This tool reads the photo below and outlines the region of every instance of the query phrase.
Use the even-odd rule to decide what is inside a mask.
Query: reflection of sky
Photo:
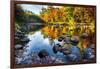
[[[28,37],[30,40],[30,42],[26,45],[30,46],[27,48],[29,49],[29,53],[33,52],[37,52],[37,53],[44,49],[49,53],[49,56],[51,56],[55,57],[59,59],[65,60],[65,58],[63,54],[64,53],[59,52],[56,54],[54,53],[51,45],[50,46],[49,38],[44,38],[44,35],[40,32],[42,31],[38,31],[36,32],[32,35],[28,35]],[[55,44],[58,43],[60,43],[56,40],[54,40]]]
[[[25,10],[31,11],[36,14],[39,14],[40,13],[42,8],[47,8],[49,6],[47,5],[39,5],[27,4],[17,4],[21,6],[23,6],[21,7]],[[59,7],[61,6],[59,6],[52,6],[56,8]]]
[[[49,39],[48,38],[44,38],[41,32],[37,32],[33,35],[29,35],[29,39],[32,40],[27,44],[31,47],[29,48],[31,52],[38,52],[43,49],[47,50],[49,53],[49,54],[53,56],[54,52],[53,54],[52,47],[50,46]]]

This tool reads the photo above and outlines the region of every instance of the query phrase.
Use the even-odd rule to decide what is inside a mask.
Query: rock
[[[19,40],[20,38],[16,36],[15,37],[14,36],[15,40]]]
[[[79,40],[78,36],[73,36],[71,39],[71,44],[73,45],[77,45],[79,41]]]
[[[26,42],[30,41],[29,40],[29,38],[25,37],[22,39],[21,40],[21,41]]]
[[[62,52],[64,53],[62,54],[67,55],[72,53],[68,50]]]
[[[84,57],[82,58],[87,59],[93,59],[95,57],[94,50],[89,47],[85,49],[84,50]]]
[[[47,57],[41,59],[41,63],[44,64],[49,64],[54,63],[55,59],[49,56],[45,56]]]
[[[59,40],[60,42],[66,38],[62,36],[58,38],[58,42]]]
[[[15,37],[21,38],[20,39],[25,37],[24,34],[21,34],[15,33]]]
[[[23,44],[25,44],[29,42],[30,41],[29,38],[26,37],[20,40],[22,43]]]
[[[23,46],[19,44],[17,44],[16,46],[15,44],[15,49],[23,49]]]
[[[59,47],[61,47],[61,45],[57,44],[53,46],[53,52],[56,53],[59,51]]]
[[[43,58],[49,55],[49,53],[44,49],[42,50],[38,53],[38,56],[41,58]]]
[[[65,42],[65,43],[70,44],[70,39],[66,37]]]
[[[71,36],[67,34],[65,37],[65,43],[70,44]]]
[[[65,44],[65,40],[62,40],[60,43],[61,46],[64,46]]]

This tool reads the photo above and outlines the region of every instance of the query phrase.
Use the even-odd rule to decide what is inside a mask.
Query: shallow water
[[[57,54],[54,53],[52,49],[53,46],[51,45],[50,44],[49,38],[45,38],[43,37],[44,35],[40,32],[42,31],[38,31],[36,32],[32,35],[28,35],[28,37],[31,41],[26,45],[30,46],[28,47],[29,51],[29,53],[33,52],[37,52],[37,53],[41,50],[45,49],[49,54],[49,56],[51,56],[57,58],[64,59],[65,58],[63,54],[63,53],[58,52]],[[59,43],[55,38],[54,42],[55,44]]]

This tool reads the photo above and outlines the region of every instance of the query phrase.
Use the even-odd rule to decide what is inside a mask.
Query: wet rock
[[[20,38],[24,38],[25,34],[24,32],[18,31],[15,33],[15,36]]]
[[[72,53],[68,50],[66,50],[62,52],[64,53],[62,54],[67,55]]]
[[[20,40],[23,42],[28,43],[30,41],[29,38],[26,37]]]
[[[60,48],[58,48],[62,46],[58,44],[57,44],[53,46],[53,52],[56,53],[58,52]]]
[[[23,46],[19,44],[17,44],[16,46],[15,44],[15,49],[23,49]]]
[[[58,38],[58,42],[59,40],[60,42],[64,40],[66,38],[62,36]]]
[[[20,38],[16,36],[15,37],[14,36],[15,40],[19,40]]]
[[[93,59],[95,56],[95,52],[94,48],[95,48],[94,44],[91,44],[91,45],[84,49],[84,57],[82,58],[87,59]]]
[[[33,52],[31,55],[33,63],[36,64],[41,64],[40,59],[40,57],[39,57],[37,52]]]
[[[70,44],[71,36],[67,34],[65,37],[65,43]]]
[[[49,55],[49,53],[44,49],[42,50],[38,53],[38,56],[41,58],[43,58]]]
[[[28,52],[27,47],[29,47],[25,45],[30,41],[28,37],[24,34],[26,33],[18,30],[15,34],[15,60],[16,64],[32,64],[32,60],[28,55],[27,57]]]
[[[65,43],[70,44],[70,39],[66,37],[65,42]]]
[[[77,36],[73,36],[71,39],[71,44],[73,45],[77,45],[79,41],[79,37]]]
[[[65,40],[62,40],[60,43],[61,46],[64,46],[65,44]]]

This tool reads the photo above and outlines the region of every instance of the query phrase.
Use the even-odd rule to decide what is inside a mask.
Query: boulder
[[[38,55],[40,58],[44,58],[50,54],[44,49],[42,50],[38,53]]]

